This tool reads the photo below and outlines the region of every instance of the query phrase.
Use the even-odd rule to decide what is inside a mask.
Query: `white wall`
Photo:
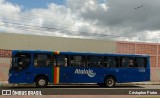
[[[13,50],[17,49],[24,50],[41,50],[58,51],[66,51],[83,52],[92,52],[109,53],[115,53],[116,51],[116,43],[115,41],[105,40],[95,40],[85,39],[67,38],[58,37],[42,36],[28,35],[20,34],[2,33],[0,33],[0,49],[9,49]]]

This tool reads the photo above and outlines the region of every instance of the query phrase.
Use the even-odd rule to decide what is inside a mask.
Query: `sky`
[[[65,0],[6,0],[6,1],[10,2],[15,5],[19,5],[24,7],[22,8],[26,10],[27,9],[40,8],[47,8],[48,4],[53,3],[60,5],[64,5],[65,4]]]
[[[36,35],[53,36],[73,38],[95,39],[106,40],[108,39],[120,41],[153,42],[159,43],[160,41],[160,0],[0,0],[0,32],[7,33],[30,34]]]

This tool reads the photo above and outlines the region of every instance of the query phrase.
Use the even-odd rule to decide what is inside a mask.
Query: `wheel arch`
[[[109,77],[110,77],[114,78],[115,82],[117,82],[117,78],[114,76],[116,75],[110,74],[108,75],[106,75],[105,79],[104,77],[104,81]]]
[[[36,79],[39,77],[45,77],[49,83],[49,79],[48,76],[47,76],[43,74],[41,74],[37,75],[34,79],[34,82],[36,82]]]

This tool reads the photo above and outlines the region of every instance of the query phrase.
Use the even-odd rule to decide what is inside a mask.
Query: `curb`
[[[132,82],[130,83],[117,83],[120,85],[160,85],[160,82]]]

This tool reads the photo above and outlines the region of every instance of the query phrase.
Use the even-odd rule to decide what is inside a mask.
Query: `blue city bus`
[[[61,52],[57,51],[53,52],[49,51],[31,50],[13,50],[12,53],[12,59],[11,66],[9,72],[9,80],[8,78],[9,83],[16,84],[34,84],[38,87],[45,87],[50,84],[54,84],[55,85],[59,84],[82,83],[96,83],[102,86],[110,87],[114,87],[116,83],[136,82],[149,81],[150,81],[150,59],[149,55],[131,54],[112,54],[104,53],[106,54],[100,53],[91,53],[69,52]]]

